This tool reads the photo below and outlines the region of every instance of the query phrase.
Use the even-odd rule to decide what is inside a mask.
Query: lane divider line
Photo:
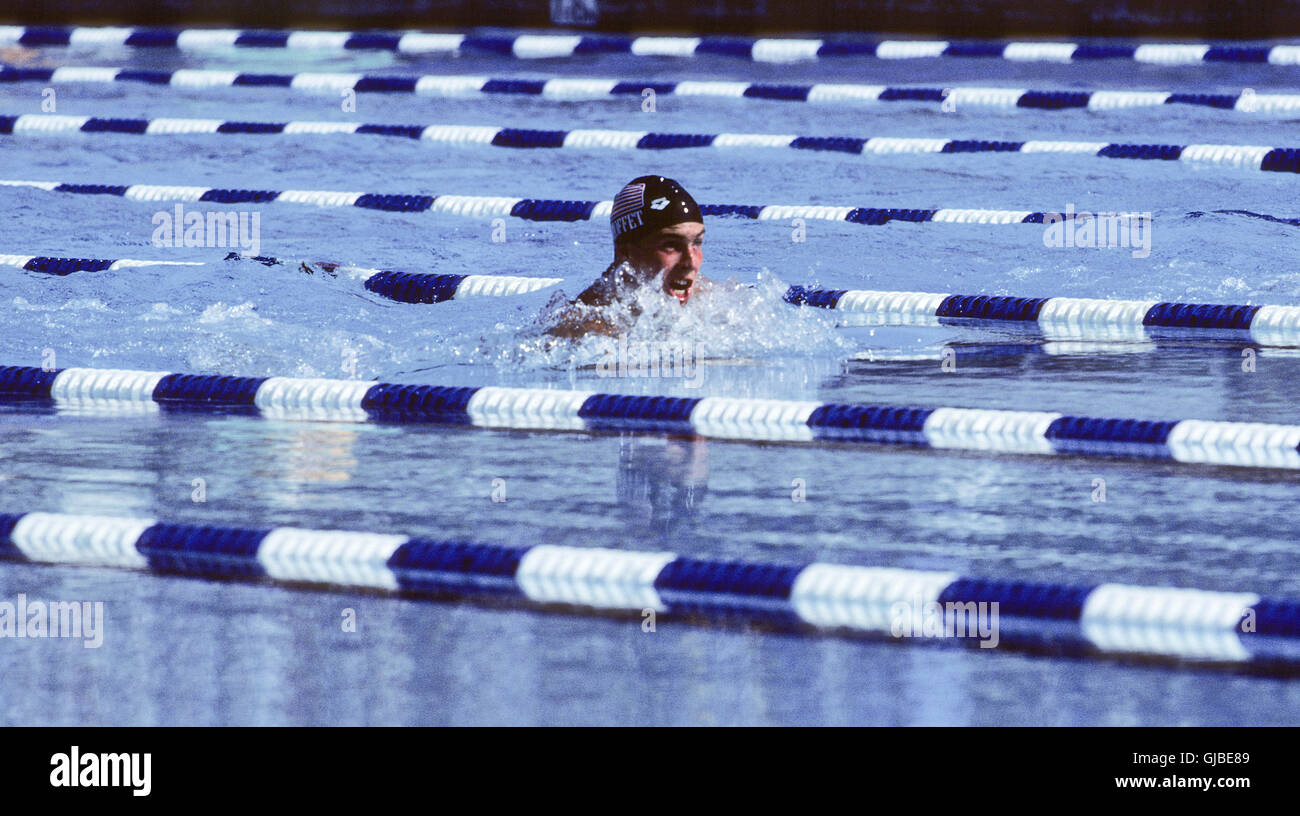
[[[148,407],[154,410],[205,411],[254,414],[281,419],[445,424],[497,429],[669,432],[740,441],[866,443],[1014,454],[1064,454],[1175,460],[1180,463],[1300,470],[1300,426],[1222,421],[1107,418],[1036,411],[888,406],[720,397],[637,396],[557,389],[389,384],[369,381],[211,375],[104,369],[0,366],[0,403],[38,402],[71,409]]]
[[[788,149],[870,156],[917,154],[953,155],[990,154],[1045,155],[1068,159],[1082,156],[1140,160],[1174,161],[1184,165],[1213,165],[1252,170],[1300,173],[1300,148],[1243,145],[1114,143],[1076,140],[998,140],[883,137],[832,137],[731,133],[703,134],[608,130],[546,130],[458,125],[392,125],[321,121],[256,122],[197,119],[134,119],[40,114],[0,115],[0,135],[46,135],[75,132],[99,134],[182,135],[201,133],[236,135],[366,135],[393,137],[453,146],[481,145],[521,149],[586,149],[659,150],[709,148],[723,150],[746,149]]]
[[[932,326],[992,323],[1020,328],[1033,326],[1049,341],[1117,341],[1140,344],[1155,338],[1217,337],[1226,332],[1245,333],[1259,345],[1277,347],[1300,346],[1300,306],[1210,304],[1055,297],[1038,298],[863,290],[831,290],[795,285],[788,288],[783,300],[795,306],[809,306],[854,314],[855,324]],[[539,291],[565,282],[563,278],[406,272],[330,264],[330,270],[356,277],[366,289],[395,302],[429,304],[470,297],[513,296]],[[205,263],[0,255],[0,265],[60,276],[78,272],[154,266],[201,266]],[[266,256],[250,257],[230,253],[225,260],[245,259],[269,265],[284,265],[282,260]]]
[[[1049,340],[1099,340],[1144,341],[1163,333],[1181,336],[1208,335],[1224,332],[1248,332],[1250,338],[1264,346],[1300,346],[1300,306],[1209,304],[1058,297],[1030,297],[860,290],[833,290],[793,285],[785,295],[786,302],[852,313],[879,325],[956,325],[989,321],[1003,325],[1034,326]]]
[[[1237,666],[1280,667],[1300,661],[1300,601],[1265,599],[1255,593],[1111,584],[1040,583],[962,577],[955,572],[817,563],[792,564],[713,560],[670,553],[547,545],[511,546],[359,532],[180,524],[144,519],[31,512],[0,515],[0,557],[34,563],[131,568],[199,578],[260,580],[343,589],[377,589],[409,596],[483,597],[529,604],[698,617],[718,616],[832,632],[855,633],[923,641],[947,638],[960,645],[1018,650],[1047,641],[1083,656],[1126,655]]]
[[[572,222],[608,218],[613,202],[443,194],[439,195],[416,193],[400,194],[302,190],[281,191],[170,185],[117,185],[5,179],[0,181],[0,187],[39,189],[48,192],[113,196],[135,201],[246,204],[292,203],[328,207],[353,207],[394,212],[429,212],[476,218],[509,217],[541,222]],[[1065,220],[1077,217],[1073,212],[949,208],[921,209],[811,205],[705,204],[700,207],[703,216],[743,218],[766,221],[798,218],[845,222],[876,227],[890,222],[985,224],[1041,224],[1050,219]]]
[[[849,83],[789,84],[707,81],[674,81],[601,78],[499,78],[450,74],[432,75],[403,75],[336,73],[269,74],[206,69],[163,71],[107,67],[73,66],[47,68],[0,65],[0,82],[77,83],[135,82],[155,86],[201,90],[217,87],[277,87],[312,93],[336,94],[342,90],[459,98],[477,95],[522,95],[561,101],[640,97],[647,88],[659,96],[676,96],[859,105],[881,102],[906,102],[948,106],[957,111],[973,108],[1046,111],[1081,109],[1103,111],[1181,104],[1257,114],[1291,114],[1300,109],[1300,94],[1257,93],[1245,90],[1235,94],[1193,93],[1168,91],[1036,90],[1019,88],[886,86]]]

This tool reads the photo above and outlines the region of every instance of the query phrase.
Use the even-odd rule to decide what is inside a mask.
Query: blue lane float
[[[51,84],[132,82],[190,90],[233,87],[276,87],[311,93],[336,95],[341,91],[415,94],[424,96],[460,98],[481,95],[523,95],[558,101],[611,99],[640,104],[647,91],[663,96],[781,101],[849,105],[902,102],[938,105],[946,110],[985,109],[1052,111],[1079,109],[1104,111],[1180,104],[1258,114],[1292,114],[1300,109],[1300,94],[1257,93],[1250,89],[1236,94],[1179,93],[1166,91],[1044,90],[991,87],[918,87],[835,83],[803,84],[754,83],[738,81],[667,81],[644,79],[581,78],[552,77],[531,79],[457,75],[372,75],[353,73],[272,74],[200,69],[161,71],[81,66],[46,68],[0,65],[0,82],[38,82]]]
[[[1144,341],[1152,337],[1174,333],[1180,336],[1212,336],[1225,332],[1246,333],[1252,341],[1269,346],[1300,346],[1300,306],[1210,304],[1055,297],[1029,297],[859,290],[834,290],[794,286],[784,295],[787,302],[850,313],[861,322],[874,325],[940,325],[991,322],[1003,325],[1032,326],[1050,340],[1101,340]]]
[[[783,300],[791,305],[816,307],[852,314],[857,324],[935,326],[991,323],[1035,328],[1049,341],[1115,341],[1143,345],[1147,340],[1244,335],[1261,346],[1286,347],[1300,346],[1300,306],[1210,304],[1055,297],[1027,297],[860,290],[830,290],[795,285],[788,288]],[[565,279],[400,272],[353,267],[337,267],[363,279],[365,288],[389,299],[407,303],[435,303],[466,296],[525,294],[562,283]],[[254,258],[266,264],[283,264],[278,258]],[[1063,354],[1076,347],[1067,345],[1058,350]],[[226,260],[242,257],[232,253]]]
[[[702,134],[607,130],[544,130],[462,125],[389,125],[317,121],[257,122],[167,118],[151,119],[106,118],[47,114],[0,115],[0,134],[41,135],[76,132],[101,134],[170,135],[204,133],[238,135],[373,135],[415,140],[442,145],[475,145],[513,148],[655,150],[713,148],[721,150],[752,149],[787,149],[871,156],[910,154],[960,155],[979,154],[1043,155],[1067,158],[1081,156],[1138,160],[1176,161],[1184,164],[1229,166],[1243,169],[1300,173],[1300,148],[1205,144],[1181,145],[1103,142],[1078,140],[1029,140],[1023,141],[888,137],[836,137],[741,133]]]
[[[1090,63],[1099,60],[1123,60],[1156,65],[1194,65],[1219,62],[1300,65],[1300,46],[1227,43],[1139,43],[1115,41],[1075,42],[955,40],[893,40],[876,36],[838,36],[832,39],[810,38],[762,38],[735,36],[641,36],[588,33],[581,34],[449,33],[408,31],[363,31],[187,29],[120,27],[0,26],[0,45],[162,48],[192,51],[237,48],[270,48],[334,52],[373,50],[412,54],[487,55],[520,59],[567,58],[615,53],[641,57],[672,57],[727,56],[761,62],[787,63],[832,58],[852,57],[891,60],[939,58],[978,58],[1025,62]]]
[[[563,279],[510,276],[437,274],[433,273],[412,273],[387,270],[365,270],[353,269],[363,275],[363,284],[366,289],[388,299],[401,303],[430,304],[455,299],[484,296],[511,296],[535,292],[561,283]]]
[[[0,515],[0,557],[32,563],[127,568],[210,579],[257,580],[340,589],[382,590],[407,596],[476,597],[532,605],[697,618],[712,617],[923,642],[947,639],[986,650],[1031,648],[1049,642],[1053,653],[1130,656],[1254,668],[1278,668],[1300,661],[1300,601],[1265,599],[1255,593],[1112,584],[1056,584],[963,577],[954,572],[816,563],[785,564],[714,560],[676,554],[548,545],[510,546],[371,533],[275,527],[246,528],[168,523],[150,519],[30,512]]]
[[[0,403],[37,402],[76,410],[103,408],[108,415],[125,410],[233,411],[291,420],[430,423],[488,428],[586,432],[608,430],[680,433],[725,440],[802,443],[820,442],[861,443],[1014,454],[1058,454],[1167,459],[1181,463],[1300,470],[1300,426],[1199,420],[1150,420],[1094,417],[1046,412],[956,408],[908,407],[720,397],[638,396],[555,389],[388,384],[369,381],[209,375],[102,369],[0,366]]]
[[[428,304],[472,297],[522,295],[562,283],[561,278],[460,274],[413,273],[333,264],[327,264],[330,271],[350,275],[361,281],[366,289],[391,300],[407,303]],[[0,255],[0,266],[10,266],[33,272],[61,276],[84,271],[93,272],[139,267],[162,266],[207,266],[206,262],[182,262],[46,257],[14,255]],[[274,258],[258,256],[247,258],[268,265],[279,265],[284,262]],[[225,260],[231,260],[244,257],[232,252]]]
[[[1120,341],[1139,344],[1156,337],[1177,337],[1220,336],[1223,332],[1243,333],[1259,345],[1281,347],[1300,345],[1300,306],[1206,304],[1055,297],[1038,298],[863,290],[829,290],[795,285],[788,289],[783,299],[794,306],[809,306],[853,314],[856,323],[867,325],[909,325],[926,326],[992,323],[1036,328],[1050,341]],[[327,269],[357,278],[367,290],[396,302],[430,304],[471,297],[524,295],[564,283],[562,278],[405,272],[325,263]],[[77,271],[97,271],[154,266],[204,266],[203,262],[179,262],[0,255],[0,264],[62,277]],[[285,265],[275,257],[246,257],[231,252],[225,260],[248,259],[268,265]]]
[[[16,255],[0,254],[0,266],[10,266],[50,275],[63,276],[82,271],[101,271],[145,267],[189,267],[206,265],[201,262],[168,261],[125,259],[99,259]]]
[[[24,188],[83,195],[103,195],[148,202],[207,202],[217,204],[252,204],[287,203],[329,207],[350,207],[408,213],[428,212],[478,218],[510,217],[539,222],[570,222],[608,219],[612,206],[612,200],[594,201],[441,194],[405,193],[401,194],[306,190],[282,191],[144,184],[126,185],[67,183],[52,181],[0,180],[0,187]],[[1077,217],[1073,212],[944,208],[934,209],[814,205],[705,204],[700,206],[703,216],[785,221],[796,218],[845,222],[873,226],[896,222],[918,223],[999,224],[1041,224],[1049,220],[1065,221]]]

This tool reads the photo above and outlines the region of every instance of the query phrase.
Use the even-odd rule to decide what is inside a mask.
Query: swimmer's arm
[[[571,338],[584,336],[590,334],[598,334],[610,336],[615,336],[618,332],[617,328],[604,319],[597,316],[581,318],[575,315],[562,317],[560,321],[546,330],[547,334],[562,337]]]
[[[584,301],[584,297],[597,287],[593,287],[553,314],[554,325],[547,329],[548,334],[565,337],[577,337],[593,333],[613,336],[618,333],[618,328],[606,319],[597,309],[602,305],[599,296]]]
[[[578,337],[593,333],[614,336],[618,329],[602,316],[598,310],[609,303],[609,290],[602,280],[598,280],[570,302],[560,293],[556,293],[543,309],[540,317],[542,322],[550,324],[544,331],[550,335],[569,338]]]

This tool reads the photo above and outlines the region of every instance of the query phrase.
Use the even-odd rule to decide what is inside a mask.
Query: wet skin
[[[661,291],[683,304],[712,282],[698,274],[702,263],[702,245],[705,229],[701,223],[688,222],[665,227],[638,240],[615,245],[615,261],[606,274],[581,293],[570,305],[577,307],[603,307],[620,298],[620,289],[648,285],[662,273]],[[591,333],[614,335],[627,327],[610,324],[602,315],[585,314],[580,311],[566,314],[546,331],[552,335],[576,337]],[[623,263],[622,272],[617,271],[619,264]]]
[[[699,273],[702,263],[702,246],[705,229],[703,224],[688,222],[665,227],[625,246],[623,256],[642,277],[643,285],[663,271],[662,287],[664,292],[684,304],[694,295],[704,280]]]

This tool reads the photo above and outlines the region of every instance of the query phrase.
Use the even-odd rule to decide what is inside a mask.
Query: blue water
[[[638,323],[637,336],[684,338],[711,359],[696,387],[679,379],[605,379],[588,366],[608,341],[541,349],[533,318],[552,293],[421,306],[384,302],[352,280],[222,259],[225,249],[152,247],[156,204],[1,187],[0,253],[206,261],[211,266],[46,276],[7,270],[0,285],[0,364],[78,366],[458,384],[545,385],[593,390],[1057,411],[1092,415],[1297,422],[1300,357],[1266,349],[1247,373],[1236,341],[1056,355],[1006,330],[837,327],[828,313],[784,307],[772,295],[788,285],[1300,305],[1294,226],[1210,211],[1233,208],[1296,218],[1295,176],[1157,162],[1013,155],[863,156],[768,150],[593,151],[453,147],[382,137],[66,135],[2,137],[0,179],[607,199],[628,179],[650,171],[677,177],[704,203],[1152,211],[1155,221],[1150,258],[1123,250],[1047,249],[1041,227],[807,222],[807,241],[793,242],[791,223],[710,219],[703,274],[760,285]],[[0,410],[0,510],[129,515],[203,524],[306,526],[523,543],[671,550],[696,556],[897,566],[1043,581],[1184,586],[1300,597],[1300,559],[1294,543],[1294,474],[1155,463],[680,440],[646,436],[506,432],[148,413],[52,413],[9,407]],[[102,649],[55,641],[0,641],[0,721],[8,723],[658,723],[1099,724],[1294,723],[1300,685],[1181,667],[1144,666],[672,624],[644,634],[639,618],[593,617],[199,581],[109,570],[0,564],[0,597],[104,600],[108,623]],[[515,96],[457,100],[362,94],[352,115],[335,98],[279,89],[184,90],[123,83],[55,86],[58,114],[646,130],[1300,146],[1293,119],[1178,106],[1107,113],[957,110],[902,104],[862,107],[659,97],[656,113],[642,113],[638,97],[561,104]],[[1264,66],[1007,65],[999,61],[849,61],[777,67],[720,58],[679,61],[604,57],[557,63],[249,51],[207,55],[49,49],[33,63],[294,72],[307,70],[769,80],[1235,92],[1295,91],[1294,70]],[[571,296],[609,262],[607,225],[507,222],[502,243],[485,220],[274,204],[259,207],[263,255],[411,270],[557,276]],[[0,114],[40,113],[40,84],[0,85]],[[958,370],[942,372],[938,353],[953,343]],[[357,610],[358,632],[340,631],[342,609]],[[505,479],[507,502],[491,502],[494,479]],[[206,481],[206,503],[190,500],[196,478]],[[796,479],[806,484],[807,502],[791,501]],[[1108,500],[1092,501],[1100,477]]]

